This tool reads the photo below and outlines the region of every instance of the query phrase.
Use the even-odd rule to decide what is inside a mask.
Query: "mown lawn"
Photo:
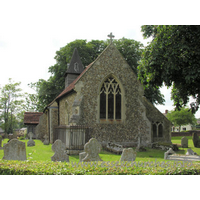
[[[27,159],[33,161],[51,161],[51,157],[55,154],[54,153],[51,148],[52,146],[51,144],[47,145],[43,145],[43,143],[39,140],[34,140],[36,145],[32,147],[28,147],[27,144],[28,140],[21,140],[26,143],[26,147]],[[165,161],[164,158],[164,152],[166,151],[148,148],[146,152],[137,152],[136,162],[137,161],[155,161],[155,159],[158,161]],[[102,150],[100,154],[101,159],[104,161],[119,161],[121,156],[122,155],[117,155],[107,151],[103,150]],[[188,148],[190,148],[198,154],[200,155],[200,148],[196,148],[193,146],[192,137],[188,136],[189,147]],[[79,156],[77,155],[70,155],[69,158],[70,162],[79,162]],[[172,143],[180,145],[181,143],[181,138],[183,137],[179,136],[181,137],[172,137]],[[187,148],[182,148],[179,145],[179,151],[175,153],[180,154],[184,154],[187,152]],[[4,158],[3,157],[3,150],[0,150],[0,159]],[[8,139],[4,139],[2,143],[6,143]]]
[[[24,174],[28,175],[35,174],[35,175],[40,174],[62,174],[71,175],[76,174],[85,175],[89,174],[92,175],[96,174],[97,175],[116,175],[125,174],[123,175],[131,174],[129,175],[150,174],[154,175],[157,174],[163,175],[180,174],[200,174],[200,162],[195,162],[190,166],[186,165],[182,162],[178,162],[178,166],[174,161],[168,161],[164,160],[164,151],[160,150],[153,149],[147,148],[147,152],[138,152],[136,159],[134,163],[122,163],[118,162],[120,160],[120,155],[116,155],[109,152],[103,150],[100,154],[101,159],[106,162],[90,163],[79,163],[79,155],[69,156],[70,163],[62,162],[52,162],[51,157],[54,153],[51,149],[51,145],[45,145],[39,140],[35,140],[36,146],[32,147],[26,147],[27,161],[13,161],[2,160],[3,156],[3,150],[0,150],[0,175],[6,174],[7,175],[11,174],[14,175]],[[192,141],[192,137],[188,137],[189,141],[189,148],[200,154],[200,150],[194,147]],[[173,137],[172,142],[177,144],[181,144],[181,137]],[[186,149],[182,148],[176,153],[185,154]],[[120,163],[118,164],[112,164],[112,160],[113,161]],[[148,162],[152,162],[151,166],[148,166]],[[24,140],[24,142],[28,143],[28,140]],[[161,163],[164,163],[164,166],[161,166]],[[4,140],[3,143],[7,142],[7,140]]]

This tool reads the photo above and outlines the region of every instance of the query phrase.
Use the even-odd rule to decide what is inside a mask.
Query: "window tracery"
[[[116,81],[114,77],[111,76],[107,78],[102,85],[100,91],[100,119],[113,120],[120,120],[121,118],[121,110],[122,102],[121,104],[122,98],[121,89],[118,82]]]

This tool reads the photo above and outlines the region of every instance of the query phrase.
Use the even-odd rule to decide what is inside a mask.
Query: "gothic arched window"
[[[121,118],[122,103],[121,90],[118,82],[111,76],[109,76],[104,82],[101,87],[100,94],[100,119],[113,120],[120,120]]]
[[[153,135],[154,139],[156,137],[163,137],[163,123],[161,122],[154,122],[152,123],[153,127]]]

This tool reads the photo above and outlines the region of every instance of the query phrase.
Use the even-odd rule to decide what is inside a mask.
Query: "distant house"
[[[193,125],[190,124],[186,125],[180,126],[180,131],[186,131],[193,130]],[[172,126],[171,131],[174,132],[179,132],[179,126]],[[165,113],[162,114],[165,116],[166,116],[168,112],[168,110],[165,110]]]
[[[35,129],[38,124],[39,124],[39,120],[40,116],[44,113],[40,112],[25,112],[24,115],[24,125],[28,126],[27,127],[27,133],[32,132],[34,134],[33,138],[36,138]]]

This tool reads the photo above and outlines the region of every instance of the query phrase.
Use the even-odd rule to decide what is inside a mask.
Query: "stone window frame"
[[[153,120],[152,125],[152,133],[153,131],[152,135],[153,133],[153,138],[163,138],[163,131],[164,127],[163,126],[163,122],[158,121],[154,122]],[[163,128],[162,129],[161,134],[160,133],[159,127]],[[156,130],[154,130],[155,128],[153,127],[156,127]]]
[[[125,94],[123,86],[120,80],[113,74],[108,74],[110,75],[105,76],[102,80],[99,86],[98,93],[98,101],[97,99],[98,104],[98,108],[97,111],[98,109],[97,115],[98,123],[104,123],[111,124],[124,123],[125,121]],[[104,83],[109,77],[110,77],[114,78],[117,83],[118,83],[121,90],[121,119],[107,119],[109,118],[104,119],[100,119],[100,93],[102,86]]]

